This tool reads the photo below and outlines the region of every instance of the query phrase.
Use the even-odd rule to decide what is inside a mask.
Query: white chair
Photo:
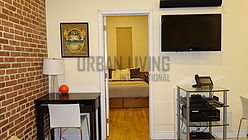
[[[80,136],[81,140],[82,140],[82,128],[84,119],[86,118],[88,133],[89,138],[90,140],[90,135],[89,128],[88,119],[86,114],[81,114],[80,116],[80,109],[79,104],[48,104],[49,111],[50,125],[50,130],[57,128],[59,128],[59,138],[61,139],[63,132],[62,133],[62,128],[76,128],[80,130]]]
[[[240,129],[241,125],[243,119],[248,120],[248,99],[244,97],[240,96],[241,101],[242,105],[243,113],[242,114],[242,118],[240,120],[238,131],[237,136],[237,140],[238,140],[239,136]]]

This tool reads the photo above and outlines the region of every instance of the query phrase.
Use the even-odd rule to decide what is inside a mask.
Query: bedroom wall
[[[153,46],[154,56],[170,56],[170,71],[166,73],[169,74],[169,82],[153,82],[154,88],[152,89],[154,94],[154,99],[153,103],[155,107],[155,131],[154,138],[165,138],[169,139],[174,137],[175,123],[175,85],[183,83],[193,83],[193,78],[194,74],[205,75],[212,75],[215,84],[230,89],[228,95],[228,102],[230,106],[228,109],[228,114],[230,126],[228,136],[235,135],[238,126],[238,122],[241,115],[241,107],[239,95],[247,96],[248,87],[247,85],[248,73],[247,75],[248,67],[247,55],[248,49],[248,27],[247,8],[248,0],[224,0],[222,8],[188,8],[166,9],[159,9],[159,0],[119,0],[93,0],[89,1],[83,0],[61,0],[59,3],[55,0],[47,0],[47,13],[48,49],[50,57],[60,57],[60,43],[59,22],[89,22],[89,32],[90,56],[99,56],[98,27],[98,21],[97,10],[137,10],[150,9],[153,13],[153,37],[154,41]],[[197,52],[191,53],[187,52],[183,53],[160,53],[160,15],[164,14],[219,13],[223,13],[222,52]],[[68,58],[65,60],[66,66],[66,73],[62,79],[63,83],[67,83],[71,86],[71,91],[77,92],[84,91],[100,91],[100,84],[99,72],[95,71],[77,71],[77,59]],[[155,71],[156,74],[164,74],[167,72],[159,71]],[[85,58],[84,60],[88,61],[91,59]],[[246,134],[242,133],[244,137]]]
[[[142,71],[148,71],[148,61],[149,60],[145,61],[145,57],[149,56],[148,55],[148,17],[146,16],[108,16],[106,20],[107,22],[107,32],[108,50],[108,54],[111,58],[111,62],[114,62],[114,59],[117,54],[115,53],[117,52],[116,47],[116,28],[119,27],[131,27],[132,29],[132,37],[133,59],[133,63],[134,67],[135,65],[141,69],[141,65],[143,69]],[[145,64],[145,65],[139,62],[141,61],[136,62],[134,58],[141,57],[142,62],[146,62]]]

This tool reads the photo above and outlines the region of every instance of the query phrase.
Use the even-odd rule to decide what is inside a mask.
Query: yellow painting
[[[60,24],[61,32],[61,44],[62,48],[61,49],[62,57],[89,57],[89,52],[88,33],[88,23],[62,23]]]

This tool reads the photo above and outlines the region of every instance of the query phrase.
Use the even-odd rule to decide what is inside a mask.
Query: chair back
[[[241,101],[242,105],[243,112],[242,117],[246,119],[248,119],[248,99],[244,97],[240,96]]]
[[[51,128],[64,127],[80,127],[81,122],[80,121],[80,109],[79,104],[48,104],[49,112],[50,122],[50,126]]]

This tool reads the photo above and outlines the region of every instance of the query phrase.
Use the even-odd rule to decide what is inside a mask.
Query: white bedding
[[[149,95],[149,87],[148,83],[147,83],[143,81],[109,81],[109,97],[111,98],[128,97],[148,97]]]

